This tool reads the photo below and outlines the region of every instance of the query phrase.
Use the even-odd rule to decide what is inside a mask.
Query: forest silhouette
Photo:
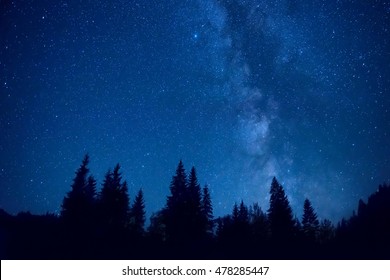
[[[361,199],[358,203],[358,210],[349,219],[343,219],[335,225],[329,220],[318,218],[314,207],[308,197],[304,202],[302,218],[295,216],[282,186],[275,177],[271,182],[269,208],[265,211],[256,203],[248,206],[242,201],[233,205],[231,214],[220,217],[214,217],[210,191],[207,186],[201,187],[194,166],[187,174],[181,160],[178,165],[169,187],[171,193],[167,196],[165,207],[150,216],[150,223],[146,229],[145,203],[142,188],[132,201],[129,197],[127,184],[122,177],[119,163],[106,173],[100,191],[88,167],[90,157],[86,155],[76,172],[70,190],[64,197],[60,214],[33,215],[28,212],[22,212],[14,216],[0,209],[0,259],[390,259],[390,186],[385,184],[379,186],[378,190],[368,198],[366,203]]]

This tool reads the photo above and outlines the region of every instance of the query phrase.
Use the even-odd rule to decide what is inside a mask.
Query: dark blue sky
[[[125,179],[129,182],[131,200],[140,187],[144,189],[148,215],[161,208],[169,191],[169,183],[180,158],[188,171],[193,164],[197,169],[200,182],[210,186],[216,216],[230,212],[234,203],[242,199],[247,203],[259,202],[265,211],[268,207],[268,193],[272,176],[276,176],[284,186],[296,214],[300,217],[305,197],[309,198],[321,218],[329,218],[335,221],[351,214],[359,198],[365,198],[390,177],[390,43],[390,1],[385,1],[221,0],[163,1],[35,0],[17,1],[0,1],[0,207],[12,213],[29,210],[34,213],[54,212],[58,210],[84,154],[90,153],[92,174],[101,182],[105,172],[119,161]]]

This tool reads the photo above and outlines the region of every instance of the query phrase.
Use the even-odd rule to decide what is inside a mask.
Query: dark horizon
[[[187,173],[181,160],[172,178],[165,206],[150,217],[150,224],[146,225],[144,192],[140,189],[133,200],[129,199],[127,183],[123,178],[119,163],[106,174],[102,189],[97,191],[97,182],[90,172],[88,155],[86,155],[76,172],[71,188],[63,198],[60,215],[47,214],[39,216],[24,211],[13,217],[0,208],[0,259],[183,259],[360,259],[389,259],[390,239],[390,185],[380,185],[376,193],[371,194],[366,203],[359,199],[358,208],[351,218],[342,220],[336,224],[317,216],[315,207],[308,197],[304,200],[302,217],[296,217],[283,188],[274,176],[269,190],[270,196],[269,206],[267,210],[261,208],[257,202],[249,206],[243,201],[235,203],[230,214],[218,217],[213,213],[213,201],[207,186],[201,187],[197,178],[197,172],[194,167]]]
[[[388,185],[384,180],[382,183],[377,185],[375,191],[365,198],[361,198],[356,201],[355,206],[348,215],[341,217],[340,219],[335,221],[328,218],[319,216],[319,221],[326,220],[331,221],[333,225],[337,225],[343,220],[347,220],[354,216],[357,213],[360,200],[366,203],[369,198],[369,196],[378,191],[380,187]],[[57,210],[53,211],[46,210],[41,213],[35,213],[28,209],[23,210],[16,212],[10,212],[5,209],[0,207],[1,210],[10,215],[16,216],[22,214],[28,214],[40,216],[49,215],[53,215],[59,217],[61,216],[61,211],[63,199],[71,188],[63,194],[62,202],[58,205]],[[238,205],[242,202],[249,206],[257,204],[263,212],[267,212],[267,203],[269,207],[270,197],[268,194],[268,197],[266,207],[262,207],[258,201],[255,201],[251,204],[242,199],[235,200],[225,213],[218,214],[217,217],[220,218],[230,214],[234,207],[234,205]],[[162,207],[151,213],[146,212],[148,202],[146,200],[145,213],[145,225],[149,226],[151,217],[163,209],[166,197],[169,197],[169,184],[167,181],[164,185],[166,186],[166,195],[161,199],[162,203]],[[104,186],[104,180],[98,180],[94,175],[93,171],[89,167],[91,164],[91,159],[88,152],[84,157],[88,156],[88,171],[90,176],[96,180],[96,193],[99,194]],[[117,164],[120,168],[121,177],[128,185],[127,177],[120,163],[116,163],[114,166],[106,168],[105,177],[108,172],[112,172]],[[134,195],[130,195],[130,190],[128,190],[129,204],[139,191],[142,190],[145,196],[145,191],[141,186],[139,189],[134,191]],[[295,212],[293,208],[293,216],[297,218],[302,217],[303,213],[303,207],[304,203],[302,203],[300,211]],[[199,186],[206,187],[211,191],[209,184],[203,184],[200,181]],[[189,174],[189,170],[196,167],[192,165],[191,169],[184,168],[184,171]],[[71,187],[73,181],[69,177],[70,186]],[[312,199],[308,196],[304,198],[310,200]],[[285,190],[286,189],[285,185],[281,184]],[[277,177],[273,176],[271,181]],[[181,164],[184,161],[180,160]],[[268,184],[268,189],[271,182]],[[213,200],[212,195],[211,198]]]

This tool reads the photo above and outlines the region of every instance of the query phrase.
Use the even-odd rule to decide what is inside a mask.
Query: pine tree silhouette
[[[141,236],[144,234],[145,214],[145,206],[142,189],[140,189],[137,194],[134,200],[134,202],[132,206],[130,211],[131,215],[131,221],[132,229],[137,235]]]
[[[184,166],[182,161],[180,160],[176,170],[176,174],[173,177],[170,186],[170,190],[171,194],[172,195],[168,196],[167,203],[168,208],[174,208],[179,205],[186,201],[187,195],[187,175],[186,177]]]
[[[87,184],[85,189],[85,193],[87,198],[91,204],[96,202],[96,198],[97,194],[96,187],[97,183],[95,178],[91,175],[88,178]]]
[[[244,245],[244,244],[248,244],[250,240],[250,235],[249,212],[248,208],[244,203],[242,199],[238,209],[238,218],[236,224],[236,232],[237,236],[240,240],[240,243]]]
[[[249,222],[249,214],[247,206],[244,203],[242,199],[239,207],[238,218],[239,223],[244,224],[248,224]]]
[[[251,206],[249,211],[250,223],[252,226],[252,235],[251,240],[252,240],[259,245],[263,242],[268,240],[269,236],[269,232],[267,216],[261,209],[261,208],[258,203],[254,203],[253,206]]]
[[[96,180],[90,175],[88,166],[89,162],[89,156],[85,154],[81,166],[77,169],[75,177],[71,186],[71,189],[64,198],[61,208],[61,219],[65,227],[60,231],[65,237],[62,243],[63,249],[65,255],[83,257],[91,256],[91,249],[93,246],[94,240],[94,233],[96,225]]]
[[[210,236],[213,232],[214,225],[213,218],[213,210],[211,198],[208,186],[206,185],[203,189],[203,193],[201,203],[201,210],[203,221],[203,226],[204,232]]]
[[[167,201],[166,206],[163,212],[164,220],[166,228],[166,237],[169,242],[178,244],[183,242],[187,239],[188,223],[187,217],[188,215],[187,209],[188,207],[187,202],[188,197],[187,186],[187,175],[186,177],[184,166],[181,159],[177,167],[176,172],[172,179],[170,186],[170,190],[171,194],[167,197]]]
[[[89,170],[88,168],[89,160],[89,155],[85,155],[81,165],[77,170],[76,175],[71,186],[71,189],[64,198],[61,208],[61,217],[68,223],[72,224],[72,226],[79,226],[83,227],[90,223],[91,216],[95,210],[94,208],[96,199],[96,183],[95,179],[91,176],[88,177]]]
[[[122,182],[122,177],[120,171],[120,166],[121,165],[117,164],[112,172],[110,170],[106,173],[104,181],[103,186],[100,193],[99,200],[100,210],[102,217],[103,222],[108,226],[112,228],[124,228],[127,226],[129,218],[129,201],[128,190],[126,181]]]
[[[239,216],[239,208],[236,202],[233,207],[232,214],[231,213],[232,220],[234,223],[238,222]]]
[[[307,241],[311,242],[315,242],[318,238],[319,222],[316,214],[309,199],[305,199],[304,204],[303,210],[302,225],[303,234]]]
[[[195,240],[203,237],[203,222],[201,210],[201,192],[196,173],[195,167],[192,167],[189,176],[188,180],[187,197],[186,213],[187,215],[186,220],[187,218],[188,234],[188,238]]]
[[[274,176],[271,184],[270,193],[270,206],[268,210],[268,217],[271,233],[273,239],[281,244],[290,242],[294,237],[294,222],[291,208],[288,200],[283,188],[276,179]]]

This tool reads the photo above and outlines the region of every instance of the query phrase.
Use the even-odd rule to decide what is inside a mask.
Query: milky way
[[[276,176],[284,186],[296,214],[301,215],[304,199],[309,198],[321,218],[329,218],[335,221],[351,214],[360,198],[364,199],[390,177],[390,146],[388,142],[390,127],[390,44],[390,3],[386,1],[309,1],[297,0],[261,1],[257,0],[129,1],[31,1],[1,1],[0,35],[0,207],[12,213],[29,210],[34,213],[57,212],[84,154],[89,152],[91,159],[90,170],[100,182],[105,172],[119,162],[130,189],[131,200],[140,187],[144,189],[148,215],[164,206],[171,178],[181,158],[188,171],[193,164],[197,168],[200,182],[210,186],[216,216],[230,212],[234,203],[242,199],[247,203],[259,202],[264,211],[268,206],[268,193],[272,177]]]

